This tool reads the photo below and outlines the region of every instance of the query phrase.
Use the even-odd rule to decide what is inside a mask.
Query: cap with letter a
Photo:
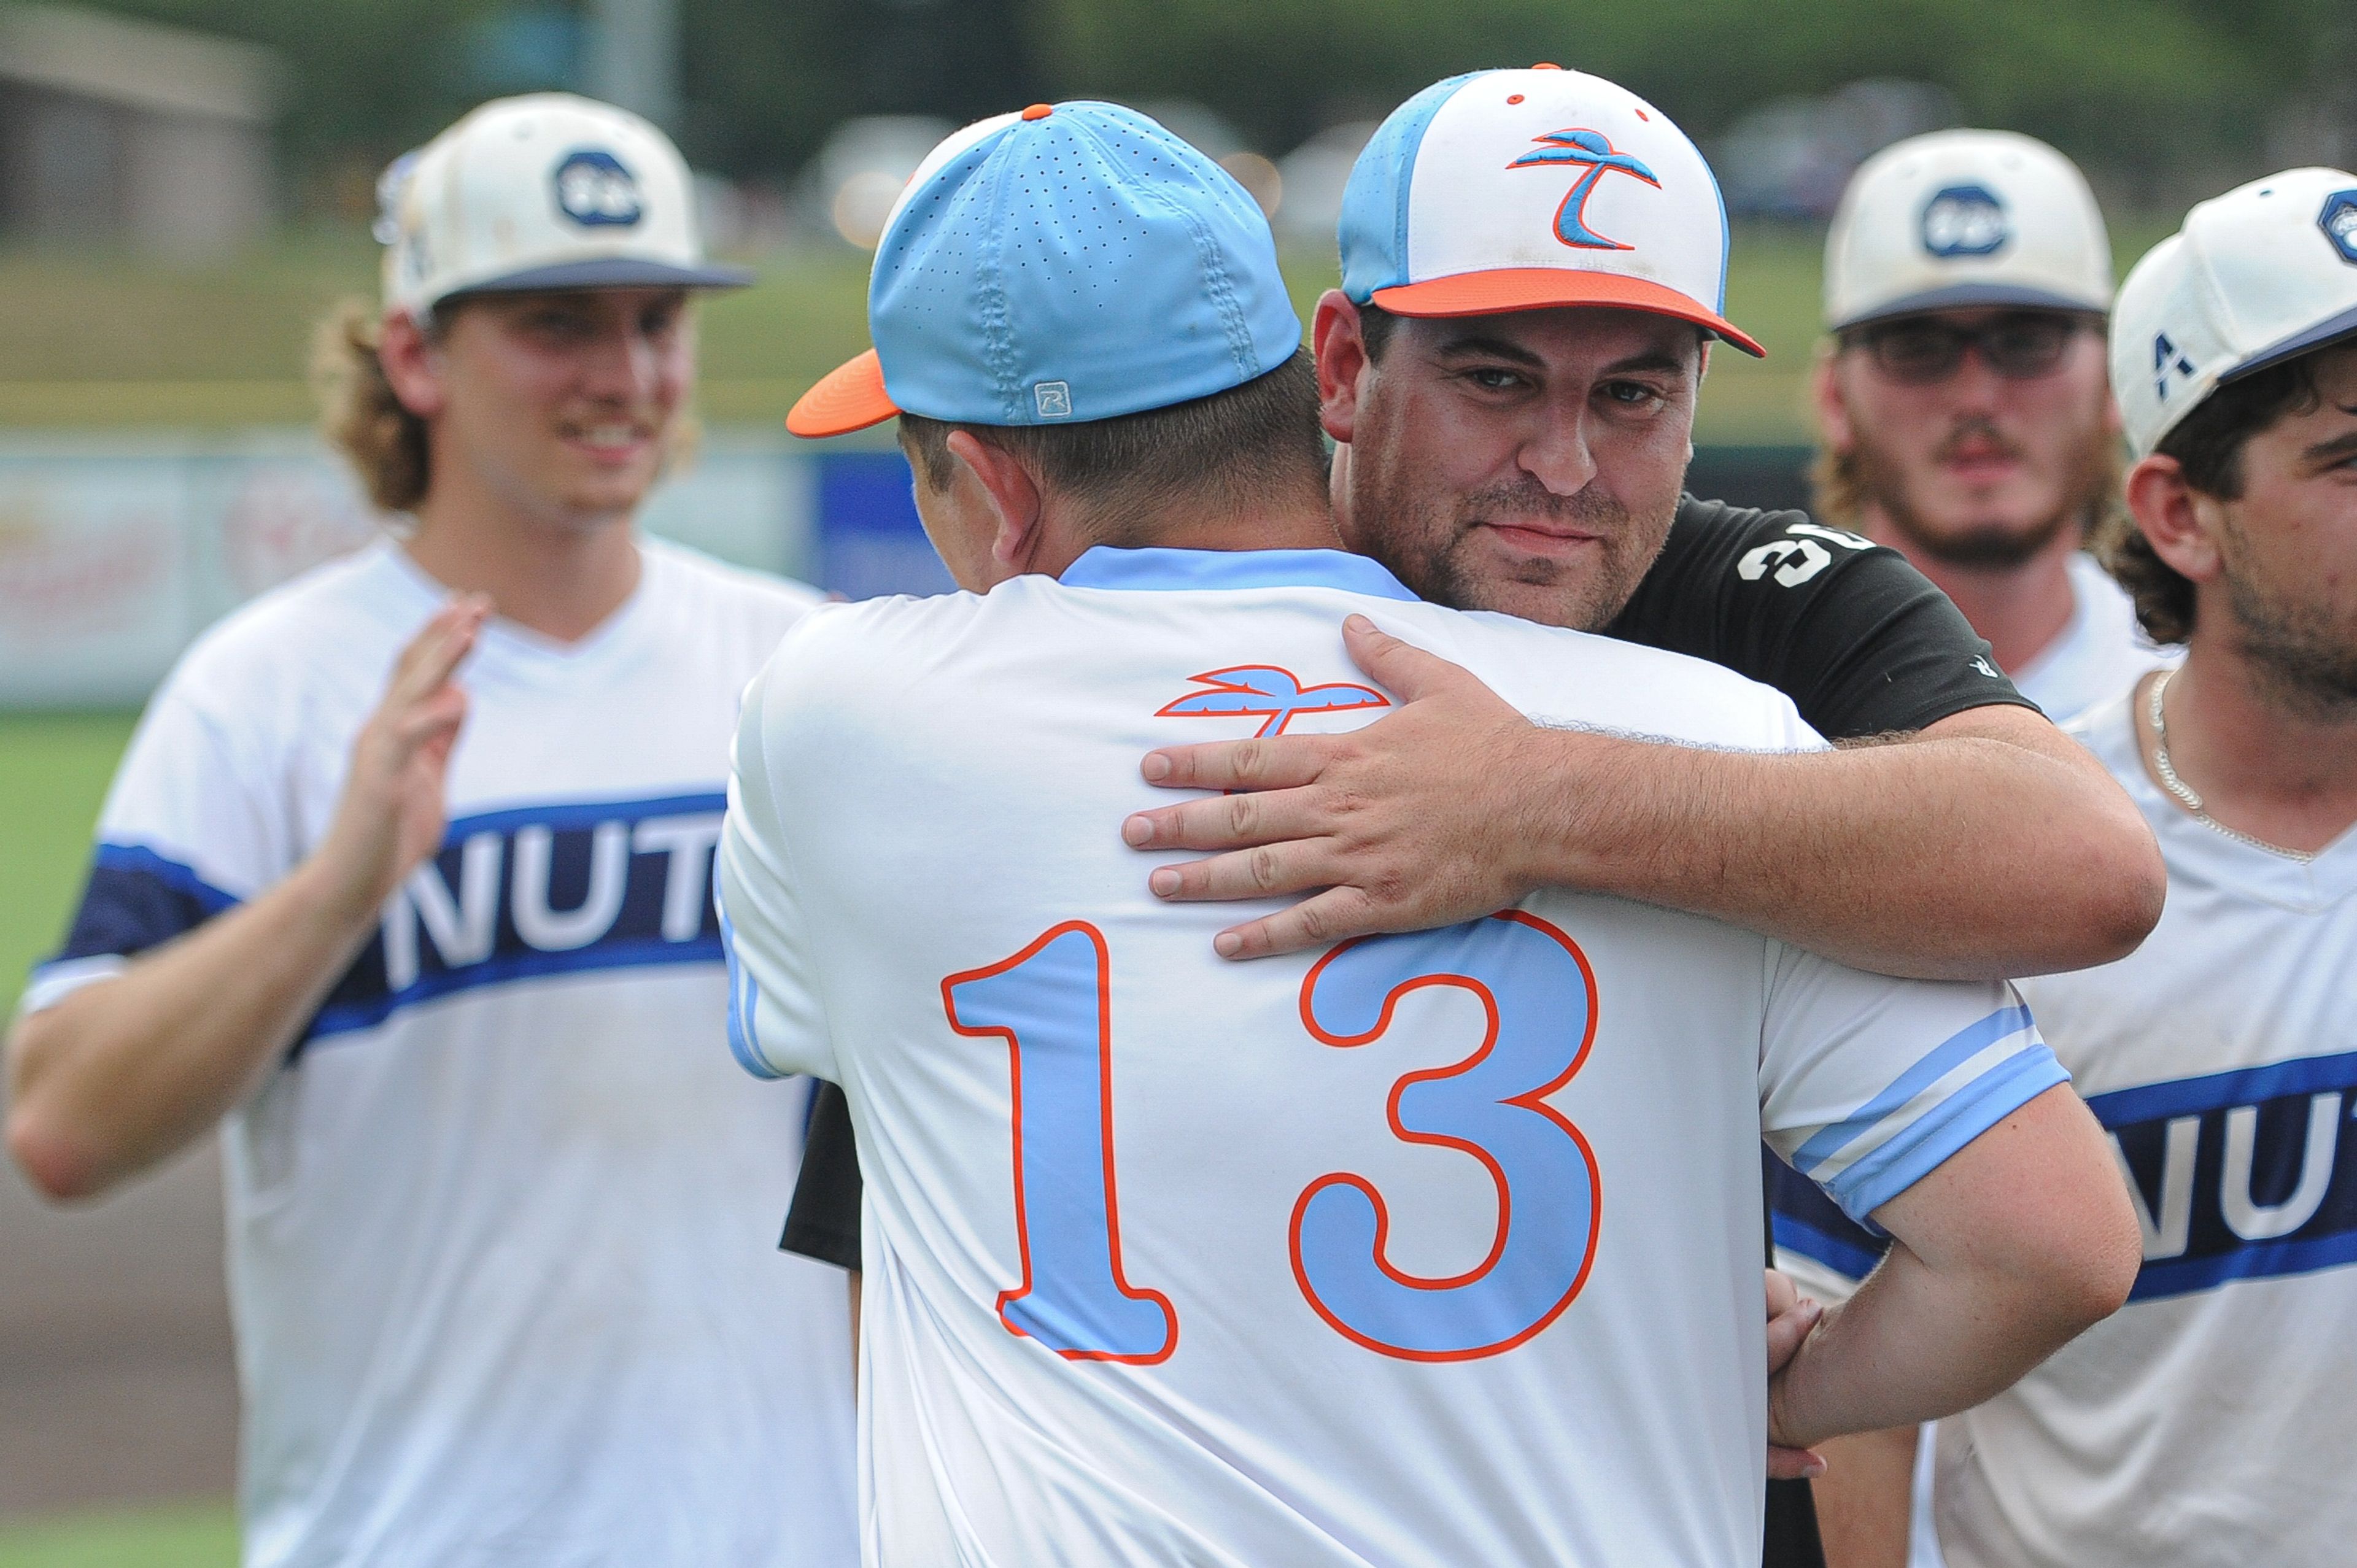
[[[2113,385],[2131,447],[2140,458],[2219,387],[2357,335],[2357,175],[2339,169],[2313,167],[2287,171],[2247,184],[2193,207],[2179,233],[2164,240],[2136,264],[2122,286],[2111,324],[2109,350]]]
[[[1828,236],[1824,270],[1824,310],[1828,329],[1839,331],[1877,320],[1948,309],[2006,306],[2102,315],[2113,295],[2110,245],[2102,215],[2083,175],[2070,160],[2042,142],[2012,132],[1958,129],[1911,137],[1884,149],[1861,165],[1844,191]]]
[[[1755,356],[1762,349],[1723,317],[1728,232],[1717,184],[1701,153],[1666,115],[1620,86],[1592,75],[1547,66],[1472,72],[1429,86],[1390,114],[1361,154],[1347,183],[1339,231],[1345,295],[1405,317],[1460,317],[1569,306],[1616,306],[1686,319]]]
[[[874,263],[868,300],[872,349],[840,367],[798,401],[786,422],[792,434],[814,438],[865,428],[902,412],[949,422],[1005,426],[1089,422],[1197,401],[1280,368],[1299,348],[1302,333],[1278,266],[1273,236],[1258,204],[1229,174],[1150,118],[1111,103],[1082,101],[1034,107],[975,123],[943,141],[919,166],[890,214]]]
[[[635,114],[577,95],[542,93],[493,101],[471,112],[424,146],[397,159],[380,178],[376,238],[386,246],[382,272],[384,307],[423,316],[446,298],[463,293],[629,286],[730,287],[751,282],[749,273],[705,261],[694,212],[693,183],[682,156],[662,132]]]

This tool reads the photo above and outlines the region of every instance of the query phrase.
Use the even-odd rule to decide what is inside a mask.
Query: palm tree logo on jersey
[[[1557,238],[1567,246],[1609,250],[1631,250],[1633,246],[1609,239],[1589,229],[1584,221],[1584,205],[1604,176],[1611,171],[1628,174],[1659,188],[1661,183],[1646,165],[1631,155],[1615,150],[1605,134],[1588,128],[1559,130],[1533,139],[1541,145],[1509,164],[1508,168],[1583,166],[1585,170],[1567,192],[1555,215],[1555,228]]]
[[[1332,682],[1303,687],[1296,675],[1281,668],[1246,665],[1225,668],[1189,677],[1191,682],[1209,688],[1174,700],[1157,711],[1156,716],[1254,716],[1265,719],[1255,737],[1281,735],[1292,718],[1302,714],[1346,712],[1391,706],[1389,699],[1372,687],[1347,682]]]

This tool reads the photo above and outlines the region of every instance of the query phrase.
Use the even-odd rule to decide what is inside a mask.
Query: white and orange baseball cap
[[[1406,317],[1459,317],[1568,306],[1619,306],[1687,320],[1755,357],[1765,351],[1723,317],[1728,232],[1717,183],[1698,149],[1665,114],[1609,80],[1545,65],[1459,75],[1424,90],[1392,113],[1361,154],[1347,185],[1339,231],[1345,295]]]

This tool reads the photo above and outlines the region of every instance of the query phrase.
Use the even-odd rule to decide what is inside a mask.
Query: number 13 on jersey
[[[1458,1150],[1484,1165],[1498,1193],[1494,1240],[1479,1264],[1451,1278],[1416,1276],[1391,1261],[1389,1207],[1375,1182],[1348,1171],[1319,1177],[1297,1196],[1290,1226],[1293,1274],[1308,1304],[1337,1332],[1375,1352],[1416,1360],[1458,1360],[1500,1353],[1537,1335],[1577,1296],[1591,1265],[1600,1221],[1598,1173],[1591,1148],[1577,1128],[1544,1101],[1580,1069],[1595,1036],[1598,992],[1588,961],[1565,933],[1535,917],[1510,911],[1441,931],[1366,939],[1336,948],[1310,970],[1300,992],[1301,1047],[1362,1047],[1391,1036],[1401,999],[1425,987],[1458,987],[1480,1001],[1486,1026],[1469,1055],[1400,1076],[1388,1096],[1391,1133],[1404,1141]],[[997,1302],[1004,1325],[1070,1358],[1157,1363],[1176,1349],[1179,1319],[1167,1295],[1127,1280],[1122,1260],[1111,1090],[1114,1051],[1109,950],[1102,933],[1083,921],[1055,926],[1008,960],[943,981],[944,1008],[956,1033],[1005,1040],[1011,1063],[1015,1206],[1022,1280]]]

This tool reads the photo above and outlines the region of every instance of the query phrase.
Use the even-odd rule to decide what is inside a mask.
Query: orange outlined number
[[[1442,930],[1358,940],[1326,954],[1304,980],[1299,1008],[1306,1028],[1328,1047],[1361,1047],[1385,1036],[1401,998],[1426,986],[1462,987],[1481,1001],[1487,1023],[1480,1046],[1457,1063],[1403,1075],[1388,1097],[1391,1129],[1402,1141],[1458,1149],[1483,1164],[1497,1189],[1497,1229],[1488,1254],[1471,1270],[1447,1279],[1415,1276],[1394,1266],[1389,1254],[1390,1213],[1380,1189],[1365,1176],[1341,1172],[1318,1178],[1298,1197],[1291,1222],[1291,1250],[1297,1282],[1312,1306],[1335,1330],[1372,1351],[1419,1361],[1465,1360],[1503,1352],[1540,1333],[1572,1303],[1588,1277],[1600,1222],[1600,1179],[1593,1153],[1579,1130],[1544,1101],[1578,1071],[1594,1039],[1598,999],[1593,972],[1577,945],[1555,926],[1516,910]]]
[[[1331,950],[1305,977],[1298,1007],[1308,1033],[1328,1047],[1361,1047],[1384,1038],[1402,998],[1425,987],[1459,987],[1480,999],[1486,1022],[1480,1043],[1458,1061],[1399,1077],[1388,1099],[1391,1131],[1400,1140],[1458,1150],[1482,1164],[1497,1188],[1496,1230],[1485,1258],[1451,1278],[1415,1276],[1391,1261],[1389,1206],[1372,1180],[1349,1172],[1323,1176],[1300,1194],[1290,1224],[1292,1267],[1303,1296],[1329,1326],[1365,1348],[1403,1359],[1447,1362],[1501,1354],[1544,1330],[1577,1296],[1592,1264],[1600,1222],[1600,1178],[1592,1151],[1579,1130],[1544,1101],[1580,1069],[1596,1035],[1597,985],[1585,954],[1555,926],[1514,910],[1443,930],[1363,939]],[[1178,1317],[1161,1292],[1132,1286],[1123,1271],[1111,1094],[1110,951],[1095,926],[1075,920],[1050,929],[1010,959],[942,981],[945,1013],[957,1034],[1006,1041],[1012,1081],[1013,1186],[1021,1279],[996,1302],[1002,1324],[1069,1359],[1159,1363],[1176,1349]]]
[[[1178,1317],[1166,1295],[1133,1287],[1123,1274],[1111,1093],[1110,959],[1103,934],[1092,925],[1074,920],[1049,929],[1014,956],[983,969],[950,975],[942,985],[950,1026],[963,1036],[1002,1038],[1008,1048],[1012,1090],[1014,1197],[1022,1280],[997,1301],[999,1318],[1011,1332],[1038,1339],[1064,1358],[1157,1364],[1173,1353],[1178,1338]]]

